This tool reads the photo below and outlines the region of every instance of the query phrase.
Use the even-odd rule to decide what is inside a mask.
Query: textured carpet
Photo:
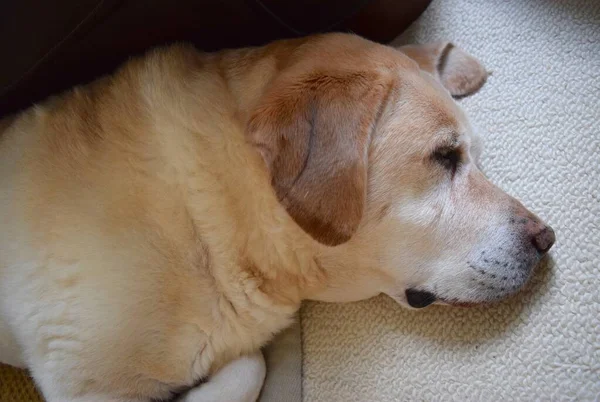
[[[489,177],[555,227],[558,241],[525,293],[492,308],[465,309],[434,307],[419,312],[405,311],[383,296],[368,301],[344,305],[307,303],[302,312],[303,342],[304,400],[325,402],[447,400],[467,401],[600,400],[600,1],[484,0],[441,0],[434,3],[397,43],[419,43],[449,38],[478,57],[493,74],[478,95],[460,101],[487,142],[482,164]]]
[[[5,402],[42,402],[43,400],[37,390],[31,378],[29,377],[28,372],[6,365],[0,364],[0,401]]]

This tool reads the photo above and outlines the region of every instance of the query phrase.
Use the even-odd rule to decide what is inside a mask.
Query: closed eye
[[[451,147],[443,147],[438,149],[432,154],[432,158],[435,162],[439,164],[452,173],[453,177],[456,172],[460,164],[461,160],[461,152],[459,148]]]

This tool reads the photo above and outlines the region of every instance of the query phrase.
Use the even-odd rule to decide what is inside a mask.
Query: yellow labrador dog
[[[62,94],[1,123],[0,153],[0,360],[29,369],[49,402],[144,402],[177,397],[184,401],[252,401],[258,396],[264,375],[264,363],[258,349],[289,324],[303,299],[343,302],[368,298],[383,292],[405,305],[418,308],[434,303],[468,305],[506,298],[524,285],[537,261],[554,243],[553,229],[487,180],[475,164],[481,147],[467,120],[451,96],[466,96],[481,87],[487,74],[478,61],[450,43],[442,43],[394,49],[347,34],[331,34],[274,43],[264,47],[205,54],[186,46],[164,47],[132,61],[111,76]]]

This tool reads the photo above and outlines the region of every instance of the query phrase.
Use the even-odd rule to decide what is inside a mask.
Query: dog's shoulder
[[[19,335],[45,333],[47,325],[74,328],[65,339],[87,345],[76,357],[70,355],[111,384],[112,389],[126,389],[133,376],[159,379],[165,383],[187,384],[202,376],[216,363],[260,347],[275,332],[289,324],[300,300],[279,295],[271,282],[274,255],[288,252],[283,235],[273,240],[262,225],[280,225],[282,220],[294,226],[274,196],[260,156],[246,143],[236,101],[228,84],[236,85],[232,68],[241,64],[224,64],[225,58],[201,53],[189,46],[177,45],[155,50],[126,64],[113,74],[47,100],[6,124],[7,141],[0,145],[0,155],[12,158],[3,165],[2,193],[7,197],[0,206],[4,234],[0,238],[0,275],[15,288],[5,296],[30,309],[16,311],[8,320],[18,320]],[[29,352],[42,351],[35,359],[42,359],[55,338],[42,336],[24,341]],[[47,323],[24,322],[17,317],[35,313],[48,317]],[[162,391],[150,380],[139,392],[157,395]],[[78,372],[57,372],[53,375],[77,378]],[[57,303],[70,312],[68,316],[55,313]],[[67,351],[53,350],[58,358]],[[244,59],[244,52],[231,57]]]

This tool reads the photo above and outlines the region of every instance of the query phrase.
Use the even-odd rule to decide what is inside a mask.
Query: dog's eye
[[[459,148],[448,148],[444,147],[439,149],[434,152],[432,156],[435,161],[454,174],[459,166],[461,158],[461,154]]]

